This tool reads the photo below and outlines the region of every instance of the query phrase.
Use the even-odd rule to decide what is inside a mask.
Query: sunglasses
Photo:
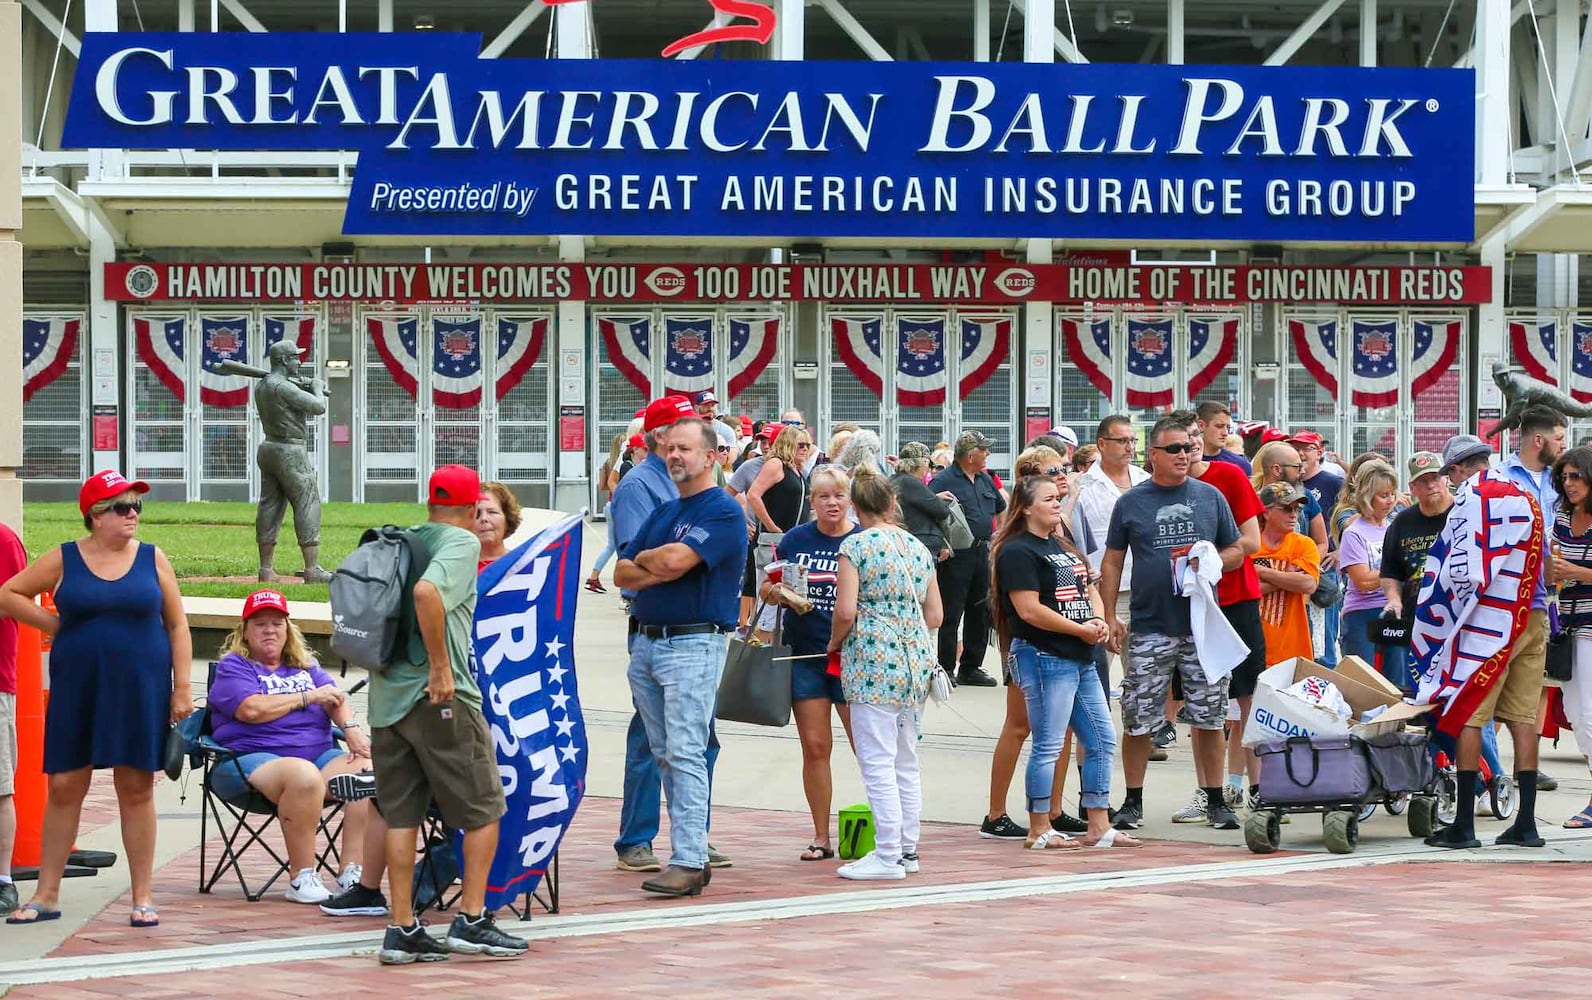
[[[1192,443],[1179,443],[1165,446],[1151,446],[1152,450],[1159,450],[1171,455],[1186,454],[1195,453],[1197,446]]]
[[[1563,479],[1566,481],[1582,481],[1583,477],[1579,471],[1568,470],[1563,473]]]
[[[1108,437],[1100,439],[1102,441],[1127,447],[1132,446],[1136,443],[1136,439],[1131,436],[1125,436],[1123,437]]]
[[[1303,469],[1303,463],[1276,463],[1280,468],[1287,469]]]
[[[932,467],[933,471],[940,472],[938,471],[943,471],[948,467],[942,464],[933,464]]]
[[[140,500],[120,501],[112,504],[105,508],[105,513],[113,513],[123,517],[133,514],[141,513],[143,505]]]

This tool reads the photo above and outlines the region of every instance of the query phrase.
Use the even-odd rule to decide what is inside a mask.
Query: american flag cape
[[[1456,736],[1507,669],[1513,647],[1527,624],[1532,592],[1543,558],[1543,520],[1535,500],[1511,482],[1502,469],[1489,469],[1461,486],[1443,529],[1429,551],[1412,629],[1411,654],[1420,679],[1414,703],[1432,706],[1439,715],[1438,729]]]

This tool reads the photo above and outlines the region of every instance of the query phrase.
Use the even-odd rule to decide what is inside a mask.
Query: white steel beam
[[[1054,0],[1046,0],[1051,16],[1048,20],[1051,25],[1053,48],[1067,62],[1078,64],[1089,62],[1076,45],[1074,40],[1067,37],[1054,23]],[[1029,16],[1029,6],[1026,0],[1011,0],[1013,7],[1025,17],[1025,26]]]
[[[697,45],[677,52],[674,58],[681,60],[692,60],[697,58],[710,47],[706,45]],[[717,9],[712,19],[705,25],[703,30],[709,30],[727,25],[731,19],[731,15]],[[540,7],[540,0],[532,0]]]
[[[195,28],[195,5],[194,0],[178,0],[178,30],[182,32],[193,32]]]
[[[1342,5],[1345,0],[1323,0],[1321,6],[1315,11],[1264,60],[1263,65],[1270,66],[1285,65],[1299,50],[1327,21]]]
[[[23,7],[31,13],[48,29],[74,57],[80,56],[81,44],[79,39],[63,25],[61,21],[45,7],[41,0],[22,0]]]
[[[496,37],[484,47],[481,53],[481,58],[496,58],[503,54],[543,13],[548,7],[540,0],[531,0],[527,4]],[[390,16],[390,0],[386,0]]]
[[[991,29],[990,14],[990,0],[974,0],[973,48],[975,62],[990,62],[990,33]]]
[[[1359,66],[1364,67],[1375,67],[1377,63],[1377,46],[1378,40],[1377,17],[1378,0],[1360,0]]]
[[[1519,0],[1510,9],[1508,22],[1511,27],[1524,16],[1531,7],[1531,0]],[[1455,62],[1452,68],[1469,68],[1474,66],[1475,52],[1473,47],[1468,46]],[[1484,8],[1498,4],[1502,0],[1478,0],[1477,7]],[[1478,19],[1484,16],[1478,11]]]
[[[378,0],[378,32],[389,33],[393,31],[394,14],[393,9],[393,0]]]
[[[556,56],[561,59],[590,58],[592,53],[591,34],[589,30],[589,3],[559,5],[553,16],[556,35]]]
[[[1548,92],[1544,82],[1545,62],[1534,59],[1534,46],[1525,33],[1514,33],[1511,42],[1511,78],[1514,88],[1509,106],[1510,118],[1514,117],[1517,108],[1523,108],[1519,115],[1523,126],[1515,131],[1514,141],[1526,146],[1528,134],[1531,143],[1552,147],[1556,136],[1551,103],[1544,106],[1541,99]]]
[[[1511,23],[1508,12],[1501,3],[1480,2],[1478,11],[1477,40],[1478,69],[1476,79],[1478,105],[1475,132],[1477,173],[1476,182],[1485,185],[1502,185],[1507,182],[1511,146],[1508,108]]]
[[[1565,116],[1565,130],[1572,144],[1579,146],[1592,126],[1592,18],[1589,18],[1581,38],[1573,74],[1566,68],[1559,69],[1558,76]]]
[[[256,33],[265,33],[267,29],[243,4],[240,0],[220,0],[221,6],[235,17],[248,31]]]
[[[1055,60],[1053,46],[1055,31],[1055,0],[1025,0],[1023,48],[1025,62],[1051,63]]]
[[[1172,65],[1181,65],[1185,63],[1185,0],[1167,0],[1166,63]]]
[[[843,31],[874,61],[894,61],[889,53],[879,43],[838,0],[816,0],[817,4],[823,8]]]
[[[776,30],[774,38],[774,58],[781,61],[801,61],[805,54],[805,0],[778,0]]]

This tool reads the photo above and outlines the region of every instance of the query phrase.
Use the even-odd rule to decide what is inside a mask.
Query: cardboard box
[[[1357,656],[1345,656],[1334,670],[1302,657],[1276,664],[1260,675],[1244,734],[1243,745],[1251,746],[1264,741],[1299,737],[1356,735],[1365,738],[1402,729],[1411,720],[1426,712],[1427,708],[1404,704],[1398,689]],[[1285,689],[1311,676],[1324,678],[1336,686],[1357,717],[1374,708],[1391,706],[1372,723],[1358,723],[1340,719],[1333,713],[1285,693]]]

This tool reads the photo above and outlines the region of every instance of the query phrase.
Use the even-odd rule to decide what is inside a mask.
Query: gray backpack
[[[425,656],[415,619],[413,587],[430,562],[430,553],[423,541],[411,531],[391,525],[366,530],[359,546],[337,567],[329,584],[333,628],[331,640],[332,654],[370,671],[382,671],[401,657],[417,663]]]

